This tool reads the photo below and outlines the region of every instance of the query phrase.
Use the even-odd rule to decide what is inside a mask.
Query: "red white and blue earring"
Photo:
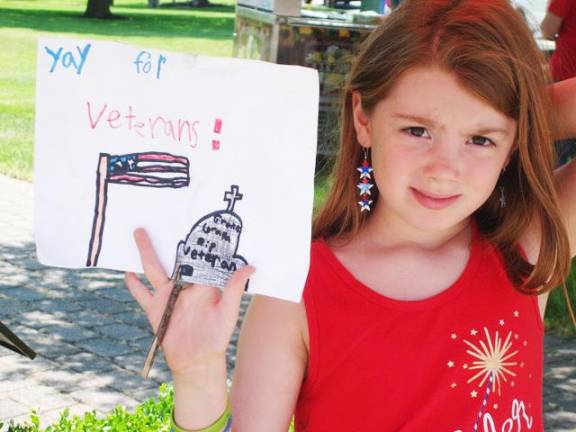
[[[358,203],[362,212],[366,210],[369,211],[371,210],[371,204],[374,202],[370,199],[371,193],[370,189],[374,186],[370,181],[373,170],[368,160],[368,150],[364,147],[364,159],[361,166],[356,169],[360,172],[360,181],[357,186],[360,190],[359,192],[361,200]]]

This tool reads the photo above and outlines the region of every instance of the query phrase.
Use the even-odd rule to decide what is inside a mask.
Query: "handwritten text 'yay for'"
[[[66,49],[62,46],[55,48],[44,45],[44,50],[51,60],[49,72],[53,73],[59,69],[71,69],[75,71],[77,75],[82,74],[87,59],[93,45],[87,42],[83,47],[75,46],[75,49]],[[167,62],[167,58],[163,54],[154,55],[147,51],[140,51],[135,57],[132,62],[136,75],[153,75],[156,79],[160,79],[163,65]]]

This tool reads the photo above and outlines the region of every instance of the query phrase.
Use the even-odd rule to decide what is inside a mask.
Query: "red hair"
[[[497,189],[473,215],[482,234],[501,251],[509,274],[520,290],[527,293],[541,293],[561,284],[568,274],[570,262],[568,237],[561,218],[553,177],[555,158],[551,133],[550,102],[547,88],[551,80],[547,73],[546,62],[522,16],[505,0],[405,0],[365,41],[348,78],[344,91],[341,121],[340,149],[332,176],[333,185],[325,203],[313,223],[313,237],[345,239],[355,235],[371,215],[367,212],[359,213],[356,169],[363,157],[362,148],[357,140],[352,118],[352,91],[360,94],[364,111],[370,114],[378,102],[386,98],[400,76],[413,67],[434,64],[454,74],[463,86],[494,108],[517,122],[516,142],[508,165],[498,184],[505,186],[507,203],[504,209],[500,208]],[[532,224],[539,224],[541,235],[540,254],[534,267],[524,260],[517,247],[520,238]],[[375,205],[378,199],[378,191],[375,185],[372,196]]]

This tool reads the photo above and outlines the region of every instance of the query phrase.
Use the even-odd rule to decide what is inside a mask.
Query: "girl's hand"
[[[218,288],[195,284],[186,285],[181,292],[175,305],[165,337],[162,344],[162,348],[167,363],[174,376],[193,376],[210,365],[222,363],[237,320],[242,295],[246,284],[254,269],[250,265],[235,271],[223,292]],[[125,282],[130,292],[145,312],[152,327],[156,333],[173,285],[163,268],[144,229],[137,229],[134,234],[146,277],[154,289],[153,293],[140,281],[134,273],[126,273]]]

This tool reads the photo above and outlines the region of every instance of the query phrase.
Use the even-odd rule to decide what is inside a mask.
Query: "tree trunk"
[[[88,0],[86,10],[84,14],[85,17],[96,18],[111,18],[112,14],[110,10],[110,6],[112,5],[113,0]]]

